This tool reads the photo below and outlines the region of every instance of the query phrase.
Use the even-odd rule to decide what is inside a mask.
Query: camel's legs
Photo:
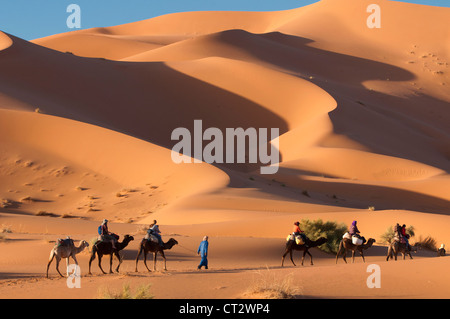
[[[113,252],[111,252],[110,257],[110,272],[108,273],[113,273],[112,269],[113,257]]]
[[[69,277],[69,271],[68,273],[70,263],[69,260],[70,256],[66,258],[66,276]]]
[[[117,251],[114,253],[116,257],[117,257],[119,261],[118,265],[116,269],[116,272],[119,272],[119,268],[123,260],[123,257],[122,259],[118,251]]]
[[[355,259],[355,250],[352,250],[352,263],[354,263]]]
[[[281,266],[282,268],[284,264],[285,255],[286,256],[289,251],[287,250],[286,250],[282,257],[282,261]]]
[[[166,258],[164,253],[165,252],[161,250],[160,252],[163,258],[164,262],[164,270],[167,271],[166,264]]]
[[[52,250],[52,253],[51,253],[47,267],[47,272],[46,276],[48,279],[48,274],[49,268],[55,256],[54,252]]]
[[[307,249],[306,252],[310,257],[310,265],[313,265],[313,258],[309,251]]]
[[[293,259],[293,250],[292,249],[289,251],[290,255],[290,259],[294,266],[296,266],[296,265]]]
[[[95,258],[95,252],[92,252],[89,262],[89,274],[92,275],[91,270],[91,264],[92,262]]]
[[[107,274],[106,273],[102,268],[101,263],[102,255],[99,254],[98,257],[98,265],[103,274]]]
[[[72,259],[73,259],[76,265],[78,265],[78,263],[75,255],[72,255]]]
[[[337,264],[339,256],[342,252],[342,250],[340,246],[339,248],[336,255],[336,264]]]
[[[142,245],[140,245],[140,246],[137,257],[136,258],[136,265],[135,272],[138,272],[138,268],[137,267],[139,258],[142,252]]]
[[[62,257],[56,256],[56,269],[60,276],[63,277],[64,277],[61,273],[59,269],[59,265],[61,258]]]
[[[347,253],[347,250],[345,249],[344,248],[343,259],[345,262],[346,264],[347,262],[346,257]]]
[[[363,251],[361,251],[363,250],[359,251],[364,263],[365,263],[365,259]]]
[[[156,271],[156,267],[157,255],[157,251],[153,253],[154,261],[154,271]]]
[[[151,271],[148,267],[147,262],[147,256],[148,252],[146,251],[144,251],[144,264],[148,271],[148,272],[152,272]]]

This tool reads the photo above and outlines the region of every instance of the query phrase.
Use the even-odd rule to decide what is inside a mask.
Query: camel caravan
[[[358,252],[362,259],[365,263],[364,251],[372,247],[376,240],[372,238],[366,239],[361,235],[357,225],[357,221],[353,221],[347,232],[343,236],[339,244],[336,255],[336,265],[340,256],[342,256],[345,263],[347,263],[346,256],[348,251],[352,251],[352,261],[354,264],[356,252]],[[314,241],[309,239],[299,227],[299,222],[296,222],[292,233],[287,236],[286,241],[285,251],[282,257],[282,261],[281,265],[283,268],[286,255],[289,253],[291,262],[296,266],[293,259],[293,251],[303,251],[301,263],[302,267],[307,253],[310,257],[310,262],[313,266],[313,259],[311,253],[309,252],[310,248],[317,247],[327,242],[328,238],[322,237]],[[393,233],[393,237],[390,241],[386,261],[393,258],[396,260],[399,253],[403,255],[404,260],[407,254],[413,260],[411,252],[417,252],[421,247],[421,243],[415,243],[412,247],[409,243],[410,236],[406,231],[406,225],[401,226],[397,223],[394,228]],[[437,251],[437,256],[445,256],[446,252],[444,243]]]
[[[109,255],[109,273],[113,273],[112,266],[114,255],[120,261],[115,270],[118,273],[123,260],[120,254],[135,237],[126,234],[120,242],[118,236],[108,230],[108,222],[105,218],[98,228],[98,237],[94,243],[90,252],[89,267],[89,275],[92,275],[91,264],[97,258],[98,266],[102,273],[106,274],[102,267],[102,259],[104,255]],[[152,272],[147,264],[147,256],[150,251],[153,255],[153,270],[156,271],[157,254],[161,255],[164,261],[164,270],[167,270],[165,252],[179,243],[172,237],[166,242],[162,241],[158,224],[156,220],[150,225],[145,237],[141,240],[135,262],[135,272],[138,272],[138,264],[141,254],[143,254],[143,261],[147,271]],[[311,248],[318,247],[328,242],[328,238],[322,236],[316,240],[310,240],[300,228],[300,224],[297,220],[294,224],[294,230],[286,238],[285,250],[282,256],[281,268],[283,267],[285,258],[288,254],[293,265],[296,266],[293,257],[293,251],[303,251],[301,262],[303,267],[306,254],[310,256],[310,264],[313,265],[313,255],[309,252]],[[346,256],[348,251],[352,251],[352,262],[354,263],[357,251],[365,263],[364,251],[372,247],[375,242],[373,238],[366,239],[361,235],[357,225],[357,221],[353,221],[348,230],[341,238],[336,255],[336,264],[341,255],[347,264]],[[69,266],[69,258],[73,259],[78,266],[76,256],[90,245],[82,239],[77,247],[72,239],[68,238],[63,240],[58,239],[51,251],[47,267],[47,279],[50,265],[56,258],[56,269],[59,275],[64,278],[59,269],[59,263],[62,258],[66,259],[67,266]],[[403,255],[404,260],[407,254],[412,260],[411,252],[416,252],[420,247],[419,243],[409,245],[409,236],[406,232],[406,225],[401,226],[397,223],[394,229],[394,235],[389,244],[386,260],[394,258],[396,260],[399,253]],[[443,243],[437,252],[439,256],[446,256],[445,247]]]
[[[134,240],[133,236],[126,234],[120,243],[118,235],[108,230],[108,220],[104,219],[98,229],[99,236],[94,243],[90,253],[89,266],[89,275],[92,275],[91,269],[91,265],[97,256],[98,262],[98,266],[102,273],[106,274],[102,267],[102,258],[105,254],[110,256],[109,263],[109,273],[113,273],[112,266],[114,256],[120,261],[115,270],[117,273],[123,261],[120,252],[126,248],[130,242]],[[153,267],[156,271],[156,262],[158,253],[164,258],[164,270],[167,270],[164,250],[168,250],[178,243],[175,239],[171,238],[168,242],[164,243],[161,238],[159,229],[156,220],[150,226],[145,237],[141,240],[139,251],[136,260],[136,273],[139,258],[142,252],[144,252],[144,263],[148,271],[152,271],[147,267],[146,259],[149,252],[153,253],[154,266]],[[56,270],[61,277],[64,277],[59,270],[59,263],[62,258],[66,258],[66,263],[69,267],[69,260],[70,256],[78,267],[78,262],[75,256],[87,248],[90,244],[83,240],[80,242],[79,247],[76,247],[72,239],[67,238],[63,240],[58,239],[51,251],[47,267],[47,272],[46,276],[48,279],[49,266],[56,257]]]

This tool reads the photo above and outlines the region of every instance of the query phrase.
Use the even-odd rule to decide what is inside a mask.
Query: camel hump
[[[74,242],[71,238],[61,239],[59,238],[56,243],[57,246],[63,246],[67,247],[74,246]]]

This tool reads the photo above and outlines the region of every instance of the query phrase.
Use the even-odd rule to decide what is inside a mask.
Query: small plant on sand
[[[131,292],[129,284],[124,284],[121,291],[111,291],[107,288],[99,289],[98,294],[98,299],[152,299],[153,295],[149,292],[151,284],[146,285],[142,285],[137,288],[134,296]]]
[[[255,271],[255,277],[252,283],[244,294],[245,298],[270,299],[292,299],[301,294],[302,292],[301,288],[294,286],[293,281],[293,273],[286,276],[278,275],[273,271],[272,272],[268,267],[266,271]]]
[[[2,224],[0,233],[12,233],[12,230],[10,225],[8,225]]]
[[[38,211],[40,212],[36,213],[36,216],[52,217],[58,217],[58,215],[56,215],[56,214],[45,211]]]
[[[338,250],[340,242],[343,236],[347,231],[347,226],[342,223],[338,223],[335,221],[328,221],[324,222],[320,219],[312,221],[307,219],[301,221],[300,229],[304,231],[307,237],[311,240],[316,240],[320,238],[320,237],[324,237],[328,239],[326,243],[318,247],[323,251],[331,253],[336,253]]]
[[[387,243],[388,244],[392,243],[393,240],[395,236],[394,228],[391,225],[386,231],[385,233],[384,233],[380,236],[381,242]],[[415,236],[414,227],[415,226],[410,225],[406,230],[406,235],[407,233],[410,237],[410,238]]]

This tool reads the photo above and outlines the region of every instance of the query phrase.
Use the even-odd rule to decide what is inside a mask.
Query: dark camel
[[[98,265],[103,274],[107,273],[102,269],[101,262],[103,255],[110,255],[110,273],[113,273],[112,268],[113,255],[115,255],[119,261],[119,263],[116,269],[116,272],[119,272],[119,268],[123,260],[118,253],[125,248],[129,243],[130,241],[134,240],[134,237],[129,235],[125,235],[123,241],[115,243],[115,249],[113,249],[111,242],[98,241],[94,244],[91,252],[91,256],[89,262],[89,273],[91,276],[91,264],[94,259],[96,254],[98,255]]]
[[[372,247],[373,243],[375,243],[375,239],[371,238],[364,244],[360,245],[355,245],[353,244],[351,239],[346,239],[345,237],[340,243],[338,251],[336,257],[336,263],[337,263],[339,255],[343,254],[343,258],[345,262],[346,263],[347,263],[346,258],[347,250],[351,250],[352,252],[352,263],[354,263],[355,257],[355,253],[357,250],[360,254],[363,260],[363,262],[365,262],[364,253],[363,251],[368,249],[368,248]]]
[[[141,241],[138,254],[136,258],[136,266],[135,271],[138,271],[137,267],[139,258],[143,250],[144,253],[144,264],[149,272],[152,271],[148,267],[146,261],[148,252],[152,252],[154,257],[154,269],[156,272],[156,263],[158,251],[164,259],[164,270],[167,270],[166,265],[166,258],[163,250],[169,250],[175,245],[179,243],[171,237],[168,241],[161,246],[159,244],[149,240],[145,239]]]
[[[414,248],[410,246],[410,249],[407,249],[406,244],[407,243],[401,243],[397,241],[393,241],[389,246],[386,261],[387,259],[388,262],[389,258],[397,260],[397,257],[398,253],[401,253],[403,257],[403,261],[405,259],[406,255],[409,255],[410,259],[413,259],[411,255],[411,251],[417,252],[418,246],[420,249],[420,244],[418,243],[414,244]]]
[[[284,253],[282,257],[282,264],[281,266],[283,267],[285,257],[289,252],[291,261],[296,267],[296,265],[293,260],[293,252],[294,250],[299,251],[303,251],[302,261],[301,265],[303,266],[303,265],[306,253],[307,254],[311,257],[310,258],[311,265],[313,265],[313,260],[312,256],[309,251],[310,248],[316,247],[321,245],[327,242],[329,240],[326,238],[322,237],[314,241],[312,241],[308,239],[307,238],[306,243],[308,245],[299,245],[294,241],[296,240],[289,240],[286,244],[285,252]]]

